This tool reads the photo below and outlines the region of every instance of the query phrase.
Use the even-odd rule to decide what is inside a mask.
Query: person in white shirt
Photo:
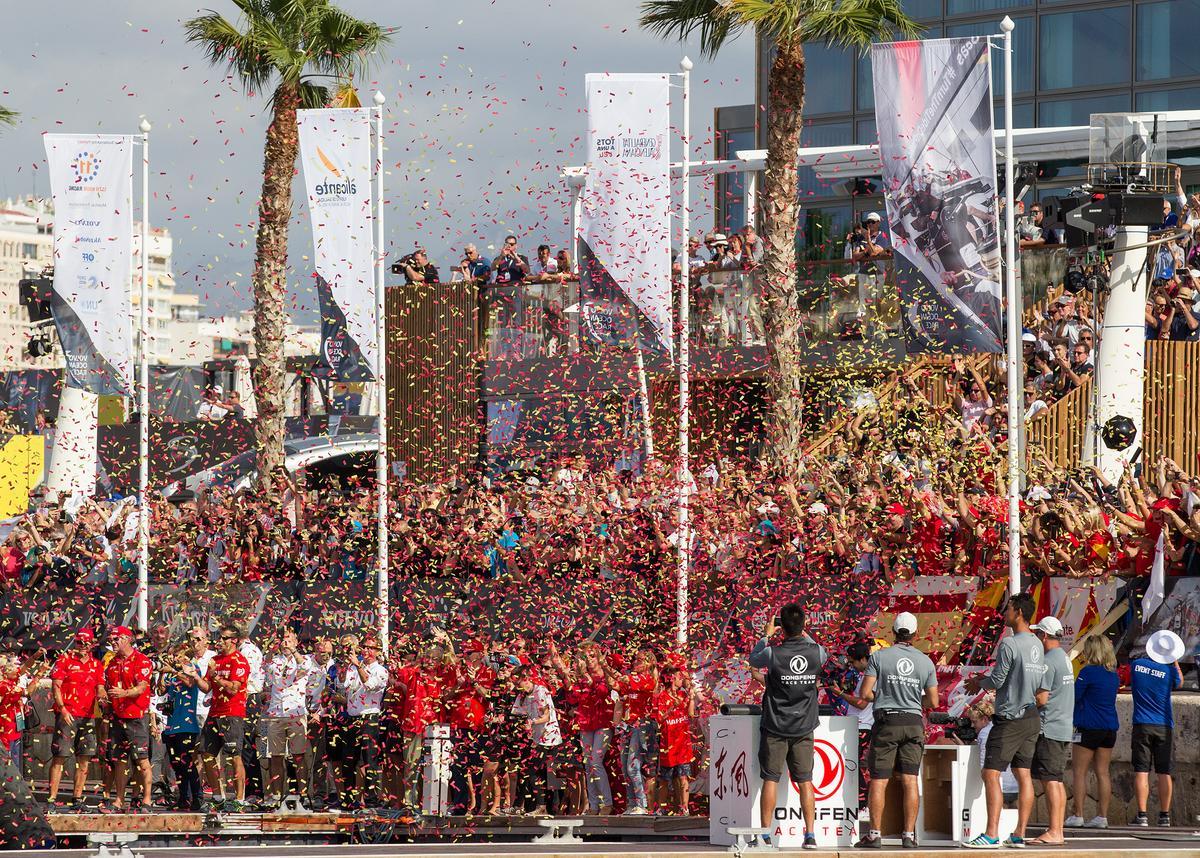
[[[380,646],[378,640],[369,637],[363,642],[361,656],[356,646],[350,645],[342,656],[341,667],[337,672],[337,686],[346,698],[346,712],[350,722],[350,745],[356,750],[356,790],[358,803],[365,806],[377,801],[377,785],[379,766],[380,717],[383,699],[388,683],[388,670],[379,660]]]
[[[210,662],[218,655],[210,646],[210,635],[208,629],[202,626],[195,626],[187,632],[191,648],[191,663],[195,668],[198,676],[206,675]],[[202,727],[207,717],[211,703],[211,692],[200,692],[197,699],[197,715],[198,723]]]
[[[874,725],[872,701],[864,699],[862,695],[862,686],[871,650],[871,644],[862,640],[851,645],[847,650],[847,660],[858,676],[853,689],[846,687],[833,687],[829,690],[846,702],[846,716],[857,718],[859,735],[859,795],[860,805],[865,805],[867,781],[865,762],[870,741],[870,735]]]
[[[553,776],[552,761],[555,750],[563,742],[556,710],[551,694],[545,686],[534,681],[531,665],[521,665],[514,674],[518,692],[511,711],[513,715],[525,718],[529,732],[528,787],[537,804],[531,816],[547,816],[547,803],[546,796],[549,777]]]
[[[309,686],[314,676],[321,672],[311,657],[300,653],[298,638],[294,631],[288,630],[283,633],[278,647],[266,668],[267,702],[259,733],[265,733],[270,766],[270,782],[267,805],[277,807],[288,792],[286,787],[285,762],[286,756],[291,756],[295,765],[298,784],[297,795],[304,797],[308,794],[305,757],[309,749],[307,715],[309,704]]]
[[[251,623],[240,616],[233,625],[243,630],[238,649],[249,665],[250,672],[246,687],[247,699],[247,709],[245,721],[245,737],[242,754],[248,787],[254,794],[265,796],[269,773],[265,731],[260,728],[259,720],[263,710],[263,690],[265,685],[264,656],[262,650],[250,640]]]

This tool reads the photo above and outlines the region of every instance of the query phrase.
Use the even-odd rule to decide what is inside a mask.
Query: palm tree
[[[255,308],[254,332],[257,361],[253,373],[258,412],[255,434],[258,471],[263,478],[283,465],[284,412],[283,401],[285,301],[288,248],[288,227],[292,209],[292,184],[298,152],[297,108],[323,107],[331,100],[328,88],[315,79],[348,80],[389,37],[378,24],[355,19],[326,0],[233,0],[241,15],[236,24],[213,10],[186,22],[187,40],[201,46],[211,64],[224,67],[238,77],[248,96],[272,90],[272,118],[266,134],[253,281]],[[264,478],[260,484],[269,487],[276,481]]]
[[[762,268],[769,367],[768,379],[772,400],[768,434],[774,459],[791,476],[798,473],[803,437],[802,368],[799,351],[800,312],[797,299],[795,242],[798,228],[797,163],[805,88],[805,42],[815,42],[838,47],[865,49],[872,42],[897,34],[913,38],[920,28],[903,13],[900,0],[644,0],[640,25],[662,36],[682,40],[697,34],[703,55],[714,56],[732,38],[748,28],[777,48],[768,77],[767,155],[761,205],[765,250]],[[824,86],[845,86],[846,81],[823,81]]]

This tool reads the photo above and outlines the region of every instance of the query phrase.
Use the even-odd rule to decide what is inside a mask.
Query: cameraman
[[[847,658],[851,668],[843,678],[840,686],[833,686],[828,689],[833,696],[843,701],[845,711],[841,713],[858,719],[859,749],[859,798],[860,806],[865,805],[868,776],[864,765],[873,723],[873,707],[871,701],[862,698],[862,689],[872,645],[864,640],[851,645],[847,651]]]
[[[397,265],[401,271],[396,272],[394,268],[392,273],[404,273],[407,286],[421,283],[436,283],[441,280],[436,266],[430,263],[424,248],[417,247],[411,255],[403,257]]]
[[[935,709],[939,704],[936,671],[931,659],[910,644],[918,628],[916,617],[907,611],[896,616],[892,626],[896,645],[876,651],[869,659],[862,687],[862,698],[874,702],[874,720],[868,762],[871,781],[868,796],[870,831],[856,844],[856,848],[878,849],[882,847],[880,828],[888,782],[894,771],[899,773],[904,795],[904,827],[902,831],[902,848],[914,849],[919,847],[915,832],[920,800],[918,781],[924,750],[924,735],[923,709]]]

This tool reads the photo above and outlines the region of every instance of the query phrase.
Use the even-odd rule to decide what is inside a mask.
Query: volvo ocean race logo
[[[356,184],[345,167],[340,166],[331,159],[318,145],[315,149],[318,166],[325,176],[314,188],[315,195],[323,200],[335,200],[344,201],[358,193]]]

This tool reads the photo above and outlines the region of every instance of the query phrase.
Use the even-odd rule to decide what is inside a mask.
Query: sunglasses
[[[226,641],[235,641],[239,639],[236,636],[232,636],[222,635],[219,640]]]

